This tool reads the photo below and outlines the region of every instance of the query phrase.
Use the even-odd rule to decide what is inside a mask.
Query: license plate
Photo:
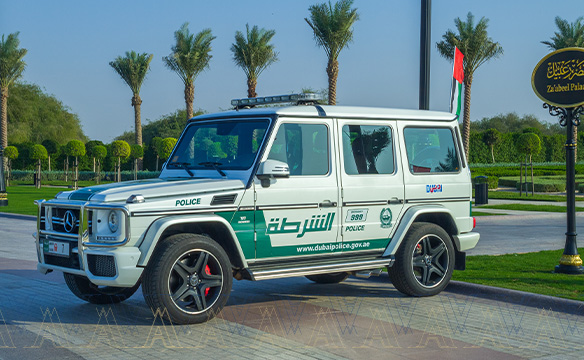
[[[65,242],[49,241],[48,243],[48,247],[47,251],[51,254],[65,256],[69,256],[69,243]]]

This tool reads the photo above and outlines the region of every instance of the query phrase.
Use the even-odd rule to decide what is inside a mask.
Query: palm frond
[[[211,29],[205,29],[196,34],[192,34],[188,29],[188,23],[184,23],[179,30],[174,33],[175,43],[171,48],[172,52],[169,56],[163,57],[163,61],[169,69],[177,73],[186,86],[192,84],[194,80],[201,72],[209,67],[209,62],[212,57],[211,53],[211,42],[216,38],[212,34]]]
[[[243,69],[248,79],[257,79],[265,69],[278,60],[278,54],[274,49],[274,45],[270,43],[275,34],[275,30],[259,29],[257,25],[250,29],[248,24],[246,24],[246,32],[245,36],[242,32],[237,31],[235,35],[235,42],[231,47],[235,64]]]
[[[119,56],[108,64],[115,70],[131,89],[134,95],[139,95],[140,89],[149,69],[149,65],[153,57],[153,54],[143,53],[139,54],[134,51],[125,52],[125,57]]]
[[[314,5],[309,7],[310,15],[310,19],[306,18],[304,19],[312,29],[314,34],[314,38],[318,46],[323,47],[329,59],[336,60],[343,48],[347,47],[353,38],[353,34],[352,25],[360,18],[356,9],[350,9],[354,2],[351,0],[340,0],[333,6],[331,2]]]
[[[552,50],[557,50],[569,47],[584,47],[584,28],[583,17],[578,18],[572,23],[570,23],[566,20],[559,17],[555,17],[555,23],[559,31],[555,32],[549,41],[541,41],[541,43],[548,46]]]
[[[0,42],[0,87],[6,88],[21,76],[27,64],[22,60],[28,51],[25,49],[19,48],[20,43],[18,38],[19,32],[12,33],[7,36],[2,35]]]

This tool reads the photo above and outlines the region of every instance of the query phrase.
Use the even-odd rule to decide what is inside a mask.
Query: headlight
[[[113,210],[109,212],[108,219],[108,224],[109,228],[112,233],[116,233],[118,231],[119,225],[119,215],[117,211]]]

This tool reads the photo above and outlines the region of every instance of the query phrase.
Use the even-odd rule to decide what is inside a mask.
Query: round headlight
[[[108,217],[108,225],[111,232],[114,233],[118,231],[119,225],[119,217],[117,212],[112,210],[109,214]]]

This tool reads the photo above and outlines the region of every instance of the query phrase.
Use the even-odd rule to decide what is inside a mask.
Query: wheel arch
[[[138,262],[137,266],[146,266],[148,263],[156,247],[166,238],[172,235],[180,233],[206,234],[224,248],[229,257],[231,263],[233,267],[242,268],[247,268],[247,263],[240,245],[235,234],[228,221],[217,215],[212,214],[202,215],[184,216],[172,216],[160,218],[153,222],[145,234],[142,242],[139,247],[142,254]]]
[[[412,224],[419,222],[424,222],[433,223],[443,228],[450,236],[456,252],[461,247],[456,236],[458,233],[458,228],[450,210],[440,205],[421,206],[413,206],[406,210],[389,244],[384,252],[383,257],[393,256],[401,244]]]

